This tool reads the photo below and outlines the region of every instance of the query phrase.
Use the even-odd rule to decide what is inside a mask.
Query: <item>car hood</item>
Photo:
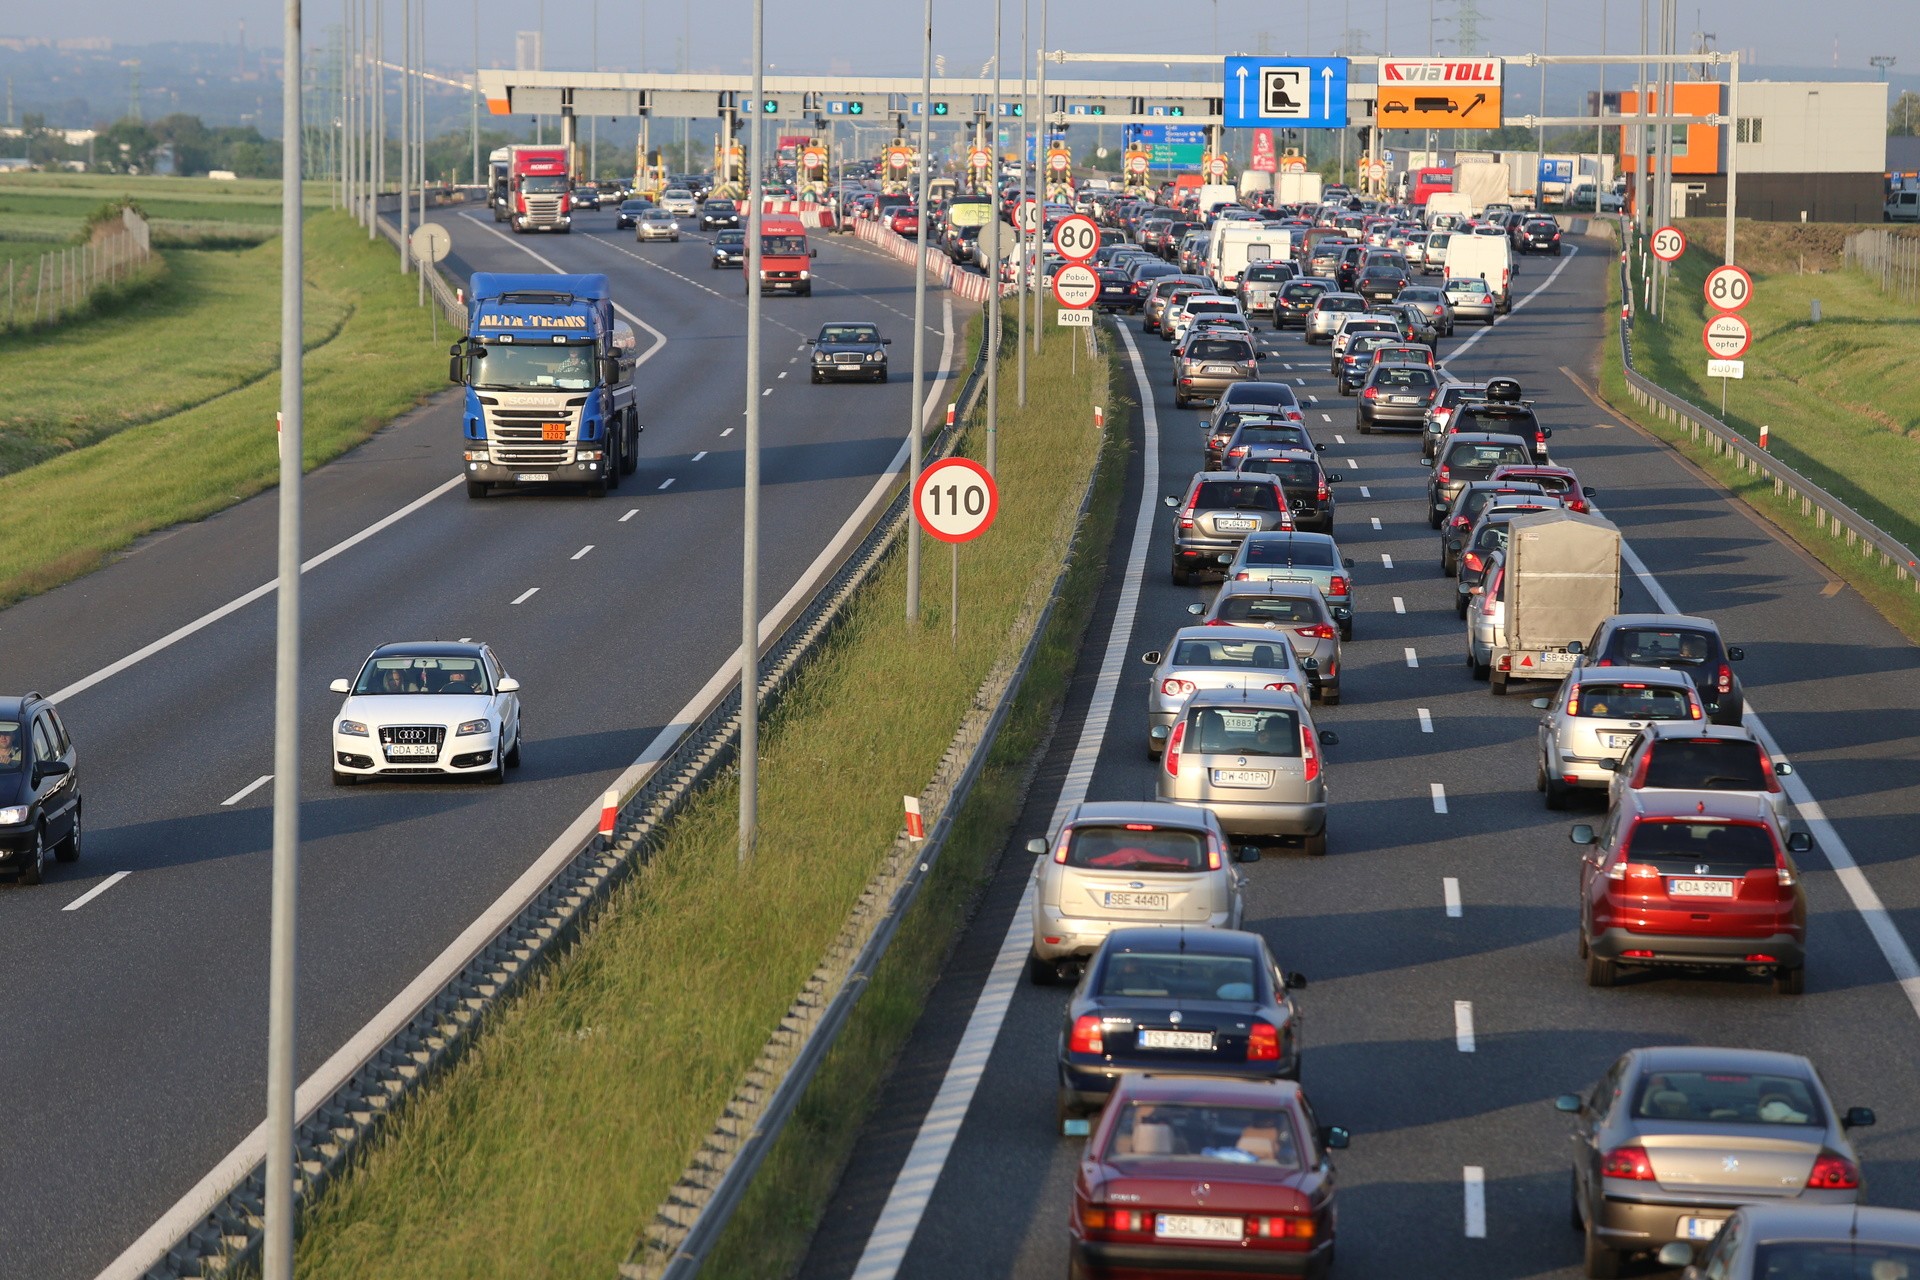
[[[445,724],[449,725],[490,714],[493,710],[493,696],[480,694],[442,695],[427,694],[411,695],[392,695],[350,696],[342,707],[339,718],[354,719],[372,726],[392,725]]]

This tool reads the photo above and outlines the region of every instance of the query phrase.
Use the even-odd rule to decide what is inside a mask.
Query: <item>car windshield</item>
[[[745,235],[745,230],[732,230],[722,229],[716,233],[714,242],[717,247],[736,247],[744,245]]]
[[[805,235],[769,234],[762,237],[762,256],[805,256],[808,251]]]
[[[1741,875],[1750,870],[1770,868],[1776,865],[1774,846],[1765,827],[1745,823],[1693,822],[1680,819],[1651,819],[1635,824],[1628,846],[1629,860],[1680,874]]]
[[[486,694],[488,686],[484,665],[478,658],[452,655],[373,658],[364,668],[353,691],[356,696],[399,694]]]
[[[1314,463],[1269,456],[1249,458],[1241,464],[1241,470],[1272,475],[1280,479],[1283,489],[1290,493],[1308,495],[1317,492],[1318,470]]]
[[[1244,342],[1210,339],[1201,339],[1190,344],[1187,353],[1189,360],[1221,360],[1235,362],[1251,362],[1254,358],[1252,348]]]
[[[471,384],[478,389],[506,390],[532,388],[572,390],[586,390],[595,385],[596,377],[593,343],[529,344],[493,343],[474,347],[470,367]],[[565,418],[565,411],[556,411],[555,418]]]
[[[1796,1075],[1745,1072],[1736,1070],[1669,1070],[1652,1072],[1639,1082],[1631,1111],[1636,1119],[1684,1122],[1694,1124],[1824,1126],[1827,1120],[1811,1081]]]
[[[1109,956],[1101,974],[1097,994],[1102,996],[1184,1000],[1252,1001],[1256,994],[1256,965],[1252,957],[1187,953],[1157,954],[1119,951]]]
[[[1281,510],[1276,487],[1269,483],[1242,481],[1213,480],[1200,483],[1191,506],[1201,510],[1240,510],[1270,512]]]
[[[1696,630],[1628,627],[1617,632],[1612,642],[1610,656],[1614,662],[1668,666],[1694,666],[1706,663],[1712,659],[1715,646],[1710,635]]]
[[[1665,740],[1653,744],[1642,786],[1668,789],[1761,791],[1769,788],[1767,773],[1758,743],[1737,739],[1702,738]]]
[[[0,721],[0,772],[16,772],[21,769],[24,758],[24,736],[21,723],[14,721]]]
[[[650,207],[649,202],[642,200],[627,200],[620,205],[620,212],[638,212]]]
[[[651,222],[669,222],[673,221],[673,215],[661,208],[649,208],[641,214],[642,219]]]
[[[1285,279],[1289,273],[1281,267],[1270,265],[1260,265],[1248,269],[1244,276],[1244,280],[1249,283],[1270,282]]]
[[[1136,1102],[1126,1107],[1113,1127],[1104,1157],[1115,1162],[1141,1159],[1186,1161],[1198,1165],[1252,1165],[1293,1170],[1301,1166],[1290,1113],[1278,1109]]]
[[[1333,545],[1323,541],[1282,537],[1278,538],[1249,540],[1246,550],[1246,563],[1258,565],[1283,565],[1317,569],[1338,568]]]
[[[730,201],[713,201],[706,204],[705,211],[710,213],[733,214],[737,212],[735,204]]]
[[[1692,702],[1691,689],[1687,687],[1663,686],[1632,682],[1618,683],[1591,682],[1580,686],[1577,715],[1584,717],[1644,720],[1681,720],[1690,718]],[[1504,531],[1500,543],[1505,543]]]
[[[1221,601],[1215,613],[1216,620],[1233,623],[1269,623],[1311,626],[1322,621],[1316,605],[1304,598],[1281,596],[1235,595]]]
[[[1157,827],[1152,824],[1132,823],[1117,825],[1084,825],[1073,828],[1069,841],[1066,864],[1073,867],[1117,871],[1198,871],[1208,869],[1208,840],[1205,833],[1191,829]]]
[[[1852,1240],[1831,1242],[1765,1242],[1756,1246],[1752,1275],[1772,1280],[1920,1280],[1920,1247]]]
[[[831,325],[823,327],[817,342],[824,344],[878,343],[879,339],[877,328],[871,325]]]

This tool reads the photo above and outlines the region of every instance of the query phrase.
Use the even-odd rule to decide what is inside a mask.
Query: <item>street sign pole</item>
[[[924,455],[923,427],[926,368],[926,335],[928,211],[930,168],[930,138],[932,58],[932,0],[923,0],[923,62],[920,143],[920,176],[916,206],[919,211],[914,294],[914,336],[912,389],[909,406],[910,474],[919,475]],[[910,624],[919,620],[921,561],[921,539],[917,531],[909,531],[907,551],[906,618]]]
[[[989,299],[985,338],[987,345],[987,392],[985,466],[990,474],[996,470],[998,415],[998,362],[1002,309],[1000,289],[1000,275],[1002,242],[999,185],[999,134],[1002,97],[1001,65],[1002,47],[1002,16],[1005,0],[993,0],[995,7],[993,61],[994,75],[988,127],[989,163],[987,189],[992,205],[989,227]]]
[[[760,285],[764,192],[762,157],[764,78],[764,0],[754,0],[751,39],[753,107],[749,124],[748,173],[746,401],[741,632],[738,863],[743,871],[753,858],[757,836],[758,726],[758,611],[760,464],[760,366],[763,299]]]
[[[1051,128],[1046,93],[1046,51],[1049,0],[1040,0],[1040,23],[1039,42],[1036,49],[1037,75],[1036,103],[1038,120],[1036,124],[1039,140],[1035,147],[1036,166],[1042,165],[1042,151],[1050,152]],[[1037,286],[1034,291],[1033,320],[1033,354],[1037,358],[1041,351],[1043,329],[1044,301]],[[1042,239],[1044,232],[1044,218],[1034,232],[1035,262],[1043,260]],[[1044,169],[1036,181],[1036,192],[1043,194],[1047,191]]]
[[[1033,146],[1037,158],[1038,146],[1033,143],[1032,120],[1028,105],[1029,89],[1028,72],[1025,60],[1029,47],[1029,16],[1030,0],[1022,0],[1020,79],[1019,99],[1022,105],[1019,189],[1022,199],[1023,218],[1015,230],[1020,264],[1016,274],[1016,314],[1017,405],[1024,409],[1027,404],[1027,358],[1026,349],[1027,291],[1029,287],[1028,244],[1024,214],[1025,191],[1028,180],[1026,167],[1029,146]]]

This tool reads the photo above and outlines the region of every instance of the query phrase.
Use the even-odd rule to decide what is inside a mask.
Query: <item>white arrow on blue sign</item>
[[[1348,61],[1343,58],[1293,58],[1266,56],[1230,56],[1224,59],[1223,124],[1228,127],[1342,128],[1348,123]]]

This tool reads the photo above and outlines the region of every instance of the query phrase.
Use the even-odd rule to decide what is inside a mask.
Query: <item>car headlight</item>
[[[878,351],[869,353],[867,358],[869,361],[876,362],[884,361],[885,357],[885,353]]]
[[[485,718],[481,718],[461,723],[456,727],[455,736],[470,736],[490,733],[492,728],[491,721]]]
[[[808,270],[803,269],[798,272],[798,278],[803,280],[808,279],[810,274]]]
[[[343,719],[337,724],[337,733],[348,736],[369,736],[368,727],[363,723],[355,720]]]
[[[0,825],[19,825],[25,823],[28,819],[30,810],[28,806],[11,806],[0,809]]]
[[[669,224],[669,229],[677,231],[678,227],[677,219]]]
[[[831,364],[831,359],[830,354],[823,352],[815,352],[813,361],[817,364]]]

